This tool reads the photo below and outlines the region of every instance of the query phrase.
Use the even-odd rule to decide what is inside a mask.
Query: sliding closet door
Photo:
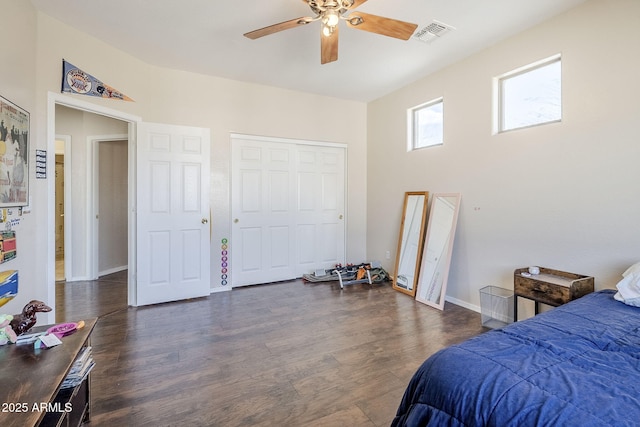
[[[266,141],[258,141],[232,140],[232,212],[231,267],[232,286],[255,284],[290,279],[295,277],[294,260],[291,256],[295,243],[295,225],[293,221],[295,204],[293,196],[294,182],[291,167],[294,156],[292,145],[271,143]]]
[[[231,271],[232,286],[239,286],[294,279],[319,268],[330,268],[338,262],[344,262],[345,232],[344,206],[345,184],[345,151],[343,147],[321,146],[264,138],[232,136],[232,196]]]
[[[299,145],[296,151],[296,209],[295,213],[296,229],[296,278],[318,269],[326,269],[345,262],[345,160],[344,149],[340,148]]]

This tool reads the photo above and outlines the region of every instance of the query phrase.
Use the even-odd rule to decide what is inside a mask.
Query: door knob
[[[234,223],[238,223],[239,221],[239,220],[237,217],[235,220],[234,218]]]
[[[202,224],[204,224],[208,223],[208,219],[204,218],[201,220]]]
[[[342,220],[343,219],[343,215],[341,215],[343,214],[339,215],[339,219]]]

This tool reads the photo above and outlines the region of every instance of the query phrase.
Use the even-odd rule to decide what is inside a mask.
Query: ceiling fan
[[[302,17],[286,21],[249,32],[243,35],[251,39],[255,39],[285,30],[308,24],[315,21],[321,21],[322,25],[321,48],[321,63],[324,64],[338,60],[338,37],[340,20],[344,20],[349,27],[379,34],[404,40],[408,40],[416,29],[418,25],[380,16],[352,11],[368,0],[301,0],[307,3],[316,16],[312,17]]]

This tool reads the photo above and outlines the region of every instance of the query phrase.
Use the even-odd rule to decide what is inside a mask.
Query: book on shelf
[[[92,355],[91,347],[88,346],[83,349],[74,362],[67,376],[61,385],[61,389],[72,388],[77,386],[84,380],[95,365]]]

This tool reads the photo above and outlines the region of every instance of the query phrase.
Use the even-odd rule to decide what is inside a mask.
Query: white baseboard
[[[64,281],[67,282],[90,281],[95,280],[86,276],[78,276],[70,278],[69,278],[65,278]]]
[[[98,274],[98,277],[101,277],[110,274],[116,273],[128,269],[128,265],[123,265],[125,266],[121,266],[112,268],[102,271],[101,270]]]
[[[447,296],[446,298],[445,296],[445,301],[455,304],[479,313],[481,312],[481,307],[467,303],[467,302],[451,297]]]

